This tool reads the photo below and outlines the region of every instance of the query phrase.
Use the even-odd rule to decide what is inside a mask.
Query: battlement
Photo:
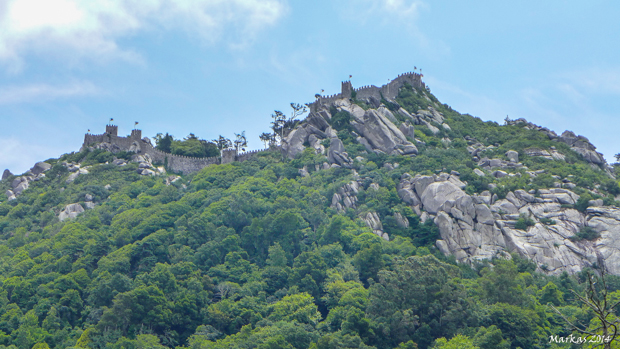
[[[137,139],[138,140],[142,139],[142,134],[141,130],[135,129],[131,131],[131,136],[129,136],[133,139]]]
[[[106,134],[108,134],[116,136],[118,135],[118,126],[114,125],[106,125]]]
[[[414,72],[406,72],[399,75],[388,83],[379,87],[372,85],[367,85],[357,88],[353,88],[351,81],[343,81],[341,84],[341,92],[333,95],[320,95],[315,102],[309,104],[310,110],[312,112],[316,112],[321,105],[328,105],[338,99],[351,99],[354,91],[356,95],[356,99],[363,99],[373,97],[380,100],[382,98],[389,100],[393,100],[397,97],[399,89],[407,83],[417,89],[427,89],[423,81],[422,83],[422,74]]]

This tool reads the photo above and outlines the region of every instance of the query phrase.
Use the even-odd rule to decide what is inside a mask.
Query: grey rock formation
[[[330,142],[330,146],[328,152],[328,161],[333,164],[337,164],[344,167],[351,167],[353,161],[348,155],[345,151],[344,146],[341,140],[337,138],[331,138]]]
[[[25,190],[29,188],[29,185],[28,176],[22,176],[18,177],[13,180],[11,185],[13,189],[15,196],[17,196],[20,194]]]
[[[381,114],[382,116],[386,118],[393,123],[396,123],[397,121],[396,117],[395,117],[389,109],[382,105],[378,109],[377,107],[377,112]]]
[[[412,124],[408,123],[403,123],[399,126],[399,130],[407,137],[411,139],[414,139],[415,135],[414,131],[414,127]]]
[[[571,131],[564,131],[560,137],[555,132],[543,127],[533,124],[522,118],[515,120],[507,120],[507,124],[512,125],[519,125],[529,129],[537,130],[547,135],[550,139],[559,141],[569,145],[571,149],[581,154],[584,158],[587,161],[598,166],[606,166],[607,164],[603,156],[603,154],[596,152],[596,147],[590,143],[590,142],[585,136],[578,136]],[[558,159],[558,155],[554,156],[554,152],[560,155],[562,161],[565,157],[554,150],[548,155],[553,159]]]
[[[68,184],[74,181],[79,175],[88,174],[89,172],[87,169],[83,168],[83,169],[78,167],[76,171],[70,174],[67,179],[66,182]]]
[[[404,173],[397,187],[398,194],[403,201],[417,210],[422,209],[421,221],[434,217],[435,224],[439,227],[441,238],[435,244],[442,253],[454,255],[459,262],[469,262],[517,253],[532,260],[546,273],[557,275],[564,271],[574,273],[592,265],[604,263],[609,272],[620,276],[620,213],[620,209],[615,207],[602,207],[602,201],[594,201],[585,214],[562,205],[575,203],[580,196],[569,190],[561,188],[540,189],[537,197],[523,190],[510,191],[504,199],[499,200],[487,191],[477,195],[467,195],[455,184],[456,176],[443,173],[435,176],[412,176]],[[572,241],[571,238],[585,226],[589,226],[601,233],[601,238],[594,241]],[[530,217],[536,224],[526,230],[516,229],[516,221],[523,215]],[[544,225],[541,220],[552,224]]]
[[[7,169],[5,169],[2,176],[1,180],[4,180],[14,175]]]
[[[306,140],[309,135],[307,131],[304,127],[300,127],[291,131],[284,141],[282,142],[283,150],[289,158],[293,159],[298,154],[302,152],[306,148],[303,144]]]
[[[427,186],[420,197],[423,205],[426,211],[432,214],[437,214],[439,207],[449,200],[455,200],[466,194],[456,185],[449,181],[437,181],[439,182],[434,182]]]
[[[510,162],[518,163],[519,161],[519,153],[513,150],[510,150],[505,153],[505,154],[508,158]]]
[[[5,193],[7,197],[8,201],[10,201],[16,199],[16,197],[13,191],[11,190],[7,190]]]
[[[413,116],[404,109],[402,107],[397,110],[397,113],[404,117],[405,117],[405,119],[412,121],[410,122],[414,122],[417,120]]]
[[[528,148],[524,150],[524,153],[529,156],[536,157],[540,157],[544,158],[548,160],[558,160],[563,161],[565,160],[565,156],[554,149],[549,150],[545,150],[538,148]]]
[[[309,172],[308,171],[307,166],[302,167],[304,168],[299,169],[300,176],[302,177],[306,177],[310,176]]]
[[[371,109],[364,112],[363,119],[352,120],[352,125],[356,130],[367,142],[371,149],[380,151],[387,154],[402,154],[413,155],[417,154],[417,149],[413,143],[409,142],[401,131],[387,118],[375,110]]]
[[[74,203],[72,204],[66,205],[65,207],[60,213],[58,217],[60,221],[63,221],[67,219],[74,219],[80,214],[84,212],[84,208],[78,203]]]
[[[383,227],[378,215],[376,212],[368,212],[367,214],[360,217],[366,224],[370,228],[371,228],[374,234],[388,241],[390,240],[388,234],[383,231]]]
[[[398,226],[402,228],[408,228],[409,226],[409,221],[398,212],[397,212],[395,213],[394,214],[394,218]]]
[[[134,141],[129,148],[128,152],[133,152],[137,154],[141,153],[142,152],[141,149],[140,142],[136,141]]]
[[[332,200],[331,207],[339,211],[343,211],[347,208],[356,208],[357,202],[357,194],[359,191],[359,183],[356,181],[352,181],[342,187],[333,195]]]

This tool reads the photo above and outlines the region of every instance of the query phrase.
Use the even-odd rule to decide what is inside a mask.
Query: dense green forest
[[[403,174],[459,171],[468,193],[477,193],[495,184],[492,192],[504,197],[509,190],[546,188],[553,184],[555,175],[572,176],[583,207],[595,196],[586,189],[598,187],[606,204],[615,204],[614,195],[619,191],[617,182],[585,162],[579,154],[537,132],[516,125],[504,126],[458,113],[446,105],[439,105],[451,128],[434,133],[424,126],[416,126],[419,154],[415,157],[369,153],[352,137],[347,112],[334,113],[332,123],[351,158],[360,157],[351,168],[320,168],[326,157],[308,148],[294,160],[285,160],[278,151],[265,151],[248,161],[210,166],[171,183],[167,175],[142,176],[137,173],[138,164],[131,162],[122,167],[111,164],[115,158],[132,154],[114,154],[101,150],[77,152],[46,161],[53,167],[14,200],[0,199],[0,348],[194,348],[294,348],[298,349],[357,348],[565,348],[569,346],[550,343],[551,335],[567,336],[572,332],[548,305],[554,305],[573,321],[595,325],[594,314],[572,295],[570,289],[583,293],[586,274],[550,276],[537,272],[535,264],[516,255],[472,265],[459,264],[437,251],[438,228],[429,219],[424,223],[397,195],[396,186]],[[568,157],[564,163],[525,156],[520,160],[532,170],[545,169],[547,173],[529,181],[523,176],[497,178],[476,176],[464,136],[497,146],[488,154],[502,158],[507,150],[556,146]],[[330,207],[332,195],[358,175],[362,182],[356,208],[339,212]],[[410,87],[402,90],[397,102],[410,111],[424,108],[437,100],[428,92],[427,99]],[[217,148],[190,136],[184,143],[170,138],[171,151],[217,154]],[[73,220],[59,221],[57,215],[66,204],[92,201],[96,204]],[[358,218],[369,211],[378,212],[390,242],[376,235]],[[70,173],[63,162],[79,163],[89,171],[67,184]],[[608,275],[610,299],[620,299],[620,279]],[[396,223],[396,212],[409,221],[406,229]],[[14,176],[0,183],[1,192],[8,190]],[[299,175],[302,167],[308,168],[309,176]]]

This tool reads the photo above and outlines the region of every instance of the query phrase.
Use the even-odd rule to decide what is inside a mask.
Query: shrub
[[[586,226],[582,227],[580,231],[570,238],[570,240],[574,242],[579,241],[585,240],[592,241],[596,239],[600,238],[600,233],[593,228],[591,227]]]
[[[526,230],[530,226],[534,226],[535,224],[534,220],[524,214],[521,214],[515,225],[515,228],[521,230]]]
[[[540,218],[540,222],[544,224],[545,225],[552,225],[556,224],[556,221],[552,219],[548,218]]]
[[[331,123],[334,129],[338,131],[344,130],[348,130],[350,127],[350,122],[351,116],[349,112],[345,111],[339,111],[331,118]]]
[[[580,196],[580,197],[577,201],[574,206],[574,208],[581,212],[585,212],[585,211],[589,205],[589,201],[594,199],[593,198],[591,194],[587,192]]]

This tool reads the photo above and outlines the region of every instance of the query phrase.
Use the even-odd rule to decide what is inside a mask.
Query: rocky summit
[[[570,130],[559,133],[521,118],[499,123],[460,113],[438,100],[417,72],[404,73],[382,86],[354,87],[350,81],[342,82],[340,92],[332,95],[317,94],[310,104],[291,103],[291,117],[280,111],[265,117],[265,129],[259,138],[264,148],[245,151],[260,141],[247,139],[242,129],[231,140],[221,135],[211,141],[199,138],[203,129],[179,139],[163,131],[149,138],[136,128],[125,134],[116,124],[100,125],[101,133],[87,133],[77,151],[35,163],[25,174],[4,170],[0,184],[0,317],[0,348],[176,348],[180,349],[267,348],[309,349],[336,348],[390,349],[395,348],[553,348],[548,339],[572,334],[563,320],[577,320],[596,332],[600,319],[572,293],[617,298],[620,287],[620,187],[616,178],[620,164],[609,164],[588,139]]]

